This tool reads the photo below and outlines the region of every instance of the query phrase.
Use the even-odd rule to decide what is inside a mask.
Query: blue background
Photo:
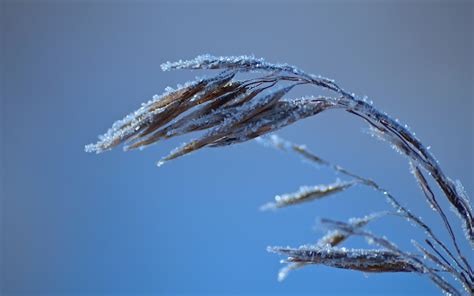
[[[289,62],[313,73],[333,78],[347,90],[373,99],[376,105],[409,125],[432,150],[449,176],[461,179],[469,194],[474,190],[473,169],[473,2],[445,1],[386,2],[368,1],[305,2],[301,1],[183,2],[88,2],[1,1],[1,7],[1,217],[1,289],[3,295],[184,294],[394,294],[403,295],[441,294],[426,278],[408,274],[386,274],[365,276],[361,273],[314,266],[292,273],[284,283],[277,283],[280,256],[265,252],[267,245],[299,245],[316,241],[323,233],[313,229],[317,216],[343,219],[389,208],[382,196],[362,186],[314,203],[269,213],[257,211],[276,194],[294,191],[301,185],[329,183],[339,177],[326,168],[315,169],[294,157],[250,142],[220,149],[206,149],[156,168],[156,161],[189,137],[167,141],[140,152],[124,153],[119,149],[100,155],[85,154],[82,149],[117,120],[169,86],[186,81],[203,72],[161,72],[159,65],[166,61],[193,57],[204,52],[219,55],[253,54],[274,62]],[[280,134],[297,143],[304,143],[321,156],[380,182],[436,228],[441,229],[438,218],[428,209],[404,159],[385,144],[361,133],[367,124],[341,111],[331,111],[286,127]],[[408,222],[388,217],[369,226],[412,251],[409,239],[422,237]],[[354,239],[347,246],[365,246],[364,241]],[[294,96],[308,94],[309,89],[295,90]],[[467,255],[473,251],[463,245]]]

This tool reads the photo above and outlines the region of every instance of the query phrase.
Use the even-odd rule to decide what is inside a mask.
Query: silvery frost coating
[[[399,256],[411,264],[415,268],[414,272],[428,276],[431,281],[437,286],[439,287],[442,292],[448,295],[463,295],[457,289],[443,278],[439,273],[440,270],[434,269],[416,255],[403,251],[392,242],[385,238],[377,236],[368,231],[361,230],[360,227],[356,227],[354,224],[331,220],[329,219],[322,219],[321,222],[327,225],[331,225],[342,232],[352,236],[360,236],[366,238],[369,244],[375,244]],[[472,280],[470,281],[464,278],[458,278],[456,273],[450,273],[453,278],[461,283],[465,292],[472,294],[473,292]],[[446,271],[445,269],[440,271]]]
[[[341,182],[339,181],[332,184],[327,185],[305,186],[301,186],[297,192],[280,195],[275,195],[275,202],[271,202],[266,204],[261,207],[261,210],[266,210],[279,208],[311,201],[325,197],[345,190],[355,184],[357,182]]]
[[[347,240],[351,235],[350,233],[338,229],[328,230],[325,235],[318,240],[315,245],[311,246],[312,249],[321,249],[326,250],[337,246],[341,244]],[[360,218],[352,218],[348,221],[348,225],[357,230],[362,228],[375,219],[390,214],[389,212],[382,212],[378,213],[374,213]],[[310,264],[315,264],[315,262],[304,262],[300,261],[298,262],[284,262],[288,264],[285,267],[281,268],[278,274],[278,280],[282,281],[286,279],[290,272],[304,267]],[[273,247],[269,247],[269,250],[276,250]],[[275,141],[277,138],[274,138]]]
[[[163,70],[193,69],[220,70],[219,74],[206,78],[198,78],[174,89],[168,87],[162,95],[157,96],[123,119],[118,121],[95,143],[86,146],[86,151],[99,153],[123,144],[126,150],[142,148],[164,139],[195,132],[203,131],[201,136],[184,144],[159,161],[158,165],[205,147],[219,147],[239,143],[263,136],[302,119],[332,109],[344,110],[363,119],[369,124],[372,134],[390,143],[395,149],[408,158],[415,176],[429,204],[440,216],[449,233],[454,253],[445,242],[441,241],[430,227],[403,205],[388,191],[373,181],[359,176],[312,154],[303,147],[282,142],[273,142],[280,149],[292,150],[308,160],[331,168],[353,180],[335,185],[333,190],[320,190],[324,187],[305,188],[293,194],[282,196],[268,207],[276,208],[316,199],[345,189],[356,183],[369,187],[383,194],[394,208],[397,215],[404,217],[425,231],[428,245],[432,254],[444,263],[449,262],[450,274],[458,280],[468,292],[472,294],[474,278],[468,257],[464,256],[450,224],[428,185],[424,173],[428,174],[437,184],[462,221],[467,239],[474,247],[474,225],[472,208],[468,197],[460,182],[455,182],[446,176],[431,153],[408,128],[376,108],[369,102],[345,91],[330,79],[307,73],[296,67],[286,64],[273,64],[252,56],[217,57],[209,55],[203,55],[187,61],[169,62],[162,65]],[[308,96],[300,98],[286,98],[290,91],[300,85],[314,86],[333,93],[335,97],[319,96]],[[423,271],[445,292],[455,294],[433,269],[428,271],[424,266]],[[238,78],[241,76],[254,78]]]
[[[320,248],[309,245],[305,245],[296,249],[287,247],[269,247],[267,251],[287,255],[286,262],[291,262],[311,264],[321,264],[337,268],[350,269],[367,272],[414,272],[418,270],[411,262],[393,252],[385,250],[369,249],[351,249],[331,247]]]

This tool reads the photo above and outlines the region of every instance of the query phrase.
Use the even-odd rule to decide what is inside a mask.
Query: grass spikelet
[[[159,96],[155,96],[152,100],[142,105],[139,109],[125,117],[125,118],[114,123],[112,127],[103,135],[99,137],[99,141],[95,144],[90,144],[85,147],[86,152],[93,152],[100,153],[110,149],[122,143],[126,140],[138,134],[145,128],[157,121],[167,117],[166,107],[171,105],[174,106],[181,102],[190,98],[194,95],[203,90],[213,79],[199,79],[192,82],[189,82],[175,90],[169,90]]]
[[[235,73],[223,73],[220,77],[216,78],[211,82],[200,92],[191,97],[189,96],[179,98],[168,104],[163,112],[156,118],[147,124],[140,132],[135,134],[130,140],[132,142],[147,136],[176,118],[183,113],[194,107],[232,91],[239,85],[235,83],[228,83],[234,77]],[[152,135],[145,139],[126,146],[125,148],[129,150],[149,145],[156,142],[160,138],[155,135]]]
[[[354,185],[356,182],[337,182],[328,185],[306,186],[302,186],[297,192],[280,195],[275,195],[275,202],[271,202],[266,204],[261,207],[261,210],[267,210],[281,208],[306,202],[309,202],[314,200],[323,198],[331,195],[345,190]]]
[[[351,235],[349,233],[335,229],[337,230],[329,230],[323,237],[318,240],[315,246],[321,248],[330,248],[338,246],[347,240]],[[390,214],[387,212],[383,212],[379,213],[375,213],[361,218],[351,218],[348,223],[355,229],[359,229],[365,226],[370,222],[375,219]],[[305,267],[309,263],[299,262],[290,262],[284,267],[279,270],[278,276],[278,280],[282,281],[288,277],[289,273],[295,270]]]
[[[396,272],[416,272],[417,269],[411,262],[395,253],[387,250],[365,249],[328,248],[321,248],[308,245],[297,248],[281,247],[269,247],[267,251],[288,256],[287,262],[311,264],[320,264],[332,267],[354,270],[373,273]]]
[[[333,247],[337,246],[349,238],[351,235],[350,233],[339,231],[341,230],[332,230],[328,232],[325,236],[320,239],[317,243],[318,246],[328,246]],[[359,229],[366,226],[370,222],[376,219],[386,215],[391,214],[388,212],[382,212],[378,213],[374,213],[360,218],[350,218],[347,224],[355,229]]]
[[[259,114],[270,108],[285,94],[292,89],[296,85],[291,85],[286,87],[274,90],[259,100],[252,104],[245,106],[235,108],[235,112],[229,113],[229,116],[224,119],[221,124],[214,127],[206,134],[200,138],[192,141],[175,150],[169,155],[162,159],[159,163],[162,164],[167,161],[174,159],[202,148],[211,145],[220,141],[224,141],[233,135],[238,134],[238,130],[243,128],[245,133],[253,131],[252,129],[248,129],[246,121],[258,118]]]

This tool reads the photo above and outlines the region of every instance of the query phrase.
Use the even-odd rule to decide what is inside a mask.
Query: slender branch
[[[280,138],[276,135],[272,135],[269,141],[275,147],[282,149],[290,149],[310,161],[317,163],[317,164],[327,166],[335,171],[358,180],[362,184],[367,186],[385,195],[392,206],[398,212],[402,213],[407,220],[412,221],[427,233],[448,255],[463,271],[462,273],[465,278],[466,274],[472,279],[472,271],[470,270],[470,266],[467,260],[465,262],[468,269],[467,269],[461,264],[447,247],[434,233],[431,228],[413,214],[408,209],[401,205],[395,197],[387,190],[382,187],[372,180],[361,176],[321,158],[308,150],[303,146],[295,144]],[[460,252],[459,250],[459,256],[465,259]],[[265,140],[261,139],[261,140],[265,145]]]
[[[423,175],[421,171],[417,166],[410,162],[410,165],[412,168],[413,173],[418,181],[427,200],[436,212],[440,215],[447,230],[460,259],[461,259],[465,266],[463,269],[470,277],[471,282],[474,279],[472,275],[473,273],[472,269],[468,261],[462,254],[454,233],[447,217],[437,201],[435,195],[431,189],[427,181]],[[457,262],[459,266],[461,265]]]

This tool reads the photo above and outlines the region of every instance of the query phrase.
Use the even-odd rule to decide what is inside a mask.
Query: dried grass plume
[[[209,77],[202,77],[173,88],[167,88],[163,94],[155,96],[136,110],[117,122],[95,143],[86,145],[85,150],[89,152],[101,153],[120,145],[126,150],[140,149],[168,138],[201,131],[200,136],[177,148],[159,161],[158,165],[206,147],[214,148],[243,142],[258,138],[260,142],[270,147],[295,153],[307,160],[332,169],[349,180],[327,185],[307,186],[294,193],[275,196],[275,201],[265,204],[261,209],[279,209],[292,205],[310,202],[344,191],[356,184],[374,189],[388,200],[393,212],[375,214],[345,222],[323,219],[322,223],[332,229],[321,240],[312,245],[305,245],[298,248],[284,247],[269,247],[268,251],[286,256],[288,265],[280,271],[279,279],[283,280],[290,271],[314,264],[373,273],[404,272],[420,274],[427,277],[444,292],[450,295],[474,294],[474,275],[471,265],[474,242],[474,217],[472,207],[466,192],[459,181],[453,181],[446,175],[430,151],[407,127],[375,107],[369,102],[346,91],[330,79],[308,73],[296,67],[286,64],[273,64],[252,56],[217,57],[209,55],[202,55],[190,60],[166,63],[161,66],[164,71],[175,70],[216,70],[216,74]],[[321,158],[303,147],[269,134],[300,120],[333,109],[343,110],[362,119],[369,124],[372,134],[387,142],[408,159],[413,173],[429,206],[439,215],[450,237],[450,242],[441,241],[433,229],[398,201],[396,197],[373,180],[361,176]],[[426,233],[425,243],[413,242],[419,254],[402,251],[393,242],[364,230],[369,221],[386,216],[395,216],[408,220]],[[452,226],[433,192],[425,175],[429,176],[443,192],[443,196],[457,213],[465,234],[462,239],[456,236]],[[318,95],[294,98],[288,95],[294,88],[303,85],[310,86],[333,94],[329,96]],[[339,247],[353,236],[363,237],[373,246],[367,249],[356,249]],[[471,247],[469,255],[464,254],[460,245],[461,241],[467,242]],[[450,275],[455,281],[445,280],[444,275]]]

